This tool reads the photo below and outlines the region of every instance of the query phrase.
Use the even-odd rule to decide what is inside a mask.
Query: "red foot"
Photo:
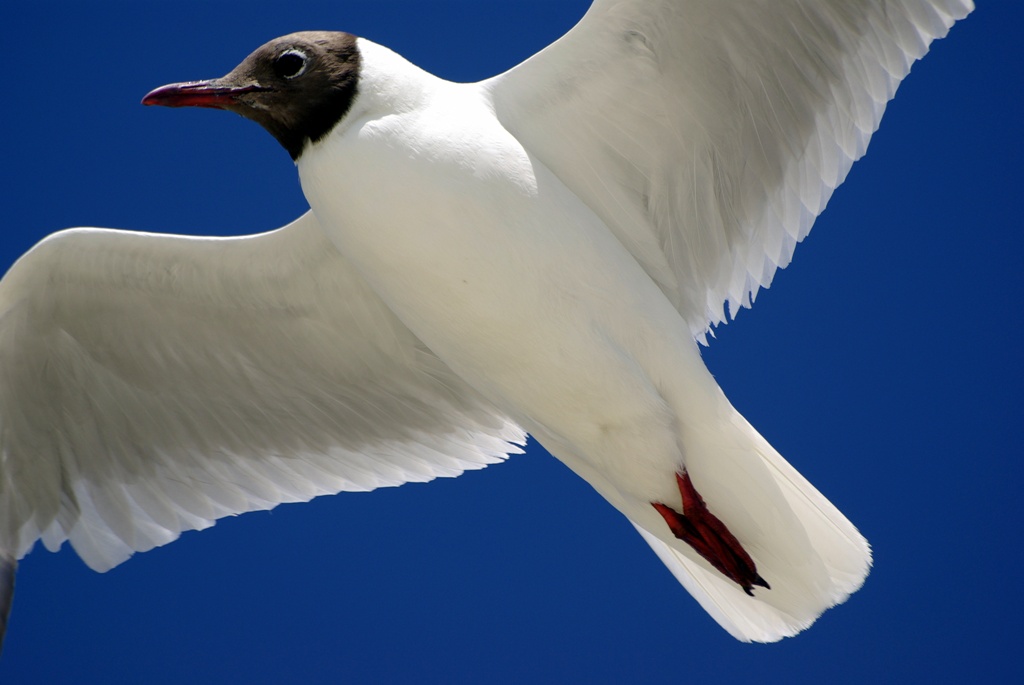
[[[770,589],[769,585],[757,572],[755,563],[736,538],[721,521],[708,510],[701,496],[695,489],[687,473],[676,473],[677,485],[682,496],[683,514],[663,504],[652,501],[652,506],[662,515],[674,535],[689,545],[716,569],[742,587],[748,595],[753,596],[753,585]]]

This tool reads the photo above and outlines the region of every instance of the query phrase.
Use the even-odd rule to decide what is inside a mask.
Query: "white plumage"
[[[172,541],[184,530],[207,528],[219,517],[347,490],[362,490],[453,475],[500,460],[526,437],[457,378],[394,317],[328,243],[312,214],[278,231],[248,238],[209,239],[91,229],[68,230],[47,238],[12,267],[3,280],[0,348],[3,352],[4,494],[0,504],[4,526],[18,526],[2,545],[20,558],[40,536],[51,551],[68,539],[90,567],[104,572],[138,552]]]
[[[40,536],[51,550],[68,538],[89,566],[102,570],[222,516],[345,490],[369,489],[479,468],[517,450],[528,431],[622,511],[697,600],[737,639],[769,641],[797,632],[861,585],[871,561],[867,546],[853,526],[734,411],[703,367],[694,341],[770,282],[865,147],[898,83],[927,46],[970,10],[970,2],[690,2],[598,0],[573,32],[515,69],[480,84],[454,85],[434,78],[385,49],[361,39],[360,89],[352,109],[329,136],[304,151],[298,169],[312,212],[277,232],[241,239],[197,239],[85,229],[53,235],[22,258],[0,283],[0,420],[3,430],[0,514],[0,551],[21,558]],[[737,536],[772,587],[750,597],[672,534],[649,503],[679,501],[672,475],[685,467],[712,509]]]

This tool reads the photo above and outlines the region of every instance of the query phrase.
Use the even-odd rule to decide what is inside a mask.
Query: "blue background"
[[[0,677],[2,683],[431,682],[639,682],[892,683],[980,682],[1020,670],[1016,656],[1022,626],[1020,514],[1023,335],[1020,308],[1024,241],[1020,214],[1024,67],[1019,37],[1024,7],[1007,0],[989,2],[938,43],[902,86],[869,150],[833,199],[794,261],[737,321],[722,329],[704,357],[731,399],[761,432],[859,526],[875,547],[875,567],[864,588],[799,637],[769,646],[740,644],[720,630],[672,578],[628,524],[583,483],[533,444],[526,455],[455,480],[328,498],[231,519],[99,575],[89,570],[67,548],[55,555],[39,548],[23,561]],[[78,224],[208,234],[252,233],[282,225],[306,209],[293,167],[276,142],[255,125],[224,113],[140,107],[141,95],[163,83],[222,75],[264,40],[298,29],[342,29],[385,43],[435,74],[458,80],[478,80],[511,66],[557,37],[581,16],[587,2],[286,2],[2,3],[4,66],[0,262],[6,265],[51,231]]]

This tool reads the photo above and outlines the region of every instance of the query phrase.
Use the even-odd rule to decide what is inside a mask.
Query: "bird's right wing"
[[[597,213],[674,304],[699,339],[710,326],[734,316],[785,265],[855,161],[863,155],[888,102],[914,62],[974,6],[971,0],[595,0],[584,18],[562,38],[514,68],[483,83],[493,99],[496,116],[513,135]]]
[[[169,542],[185,530],[206,528],[221,517],[345,490],[364,490],[460,474],[501,460],[525,441],[525,434],[478,395],[437,358],[392,314],[326,239],[312,213],[277,231],[245,238],[194,238],[94,229],[67,230],[47,238],[18,261],[0,283],[0,549],[0,577],[41,538],[54,551],[67,539],[89,566],[103,572],[132,555]]]

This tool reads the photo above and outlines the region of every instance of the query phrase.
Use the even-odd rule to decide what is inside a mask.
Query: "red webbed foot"
[[[721,573],[738,584],[748,595],[753,596],[753,586],[759,586],[770,590],[769,585],[757,572],[755,563],[736,538],[720,520],[709,511],[704,501],[693,485],[686,471],[676,474],[677,483],[682,498],[683,514],[664,504],[652,501],[652,506],[662,515],[674,536],[685,542]]]

